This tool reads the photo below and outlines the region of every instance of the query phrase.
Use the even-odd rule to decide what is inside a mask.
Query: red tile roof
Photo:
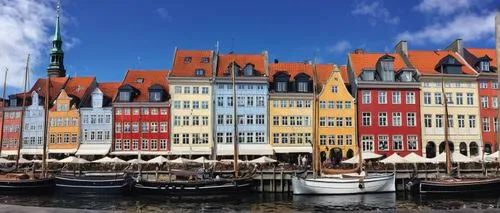
[[[169,71],[167,70],[128,70],[128,71],[121,85],[125,85],[127,84],[133,87],[139,91],[139,94],[134,98],[133,102],[145,102],[149,101],[149,95],[148,90],[152,85],[157,84],[163,87],[164,91],[168,93],[168,83],[167,78]],[[143,79],[142,83],[137,82],[137,80],[142,78]]]
[[[94,89],[93,86],[94,86],[96,82],[96,78],[94,77],[71,77],[64,88],[64,89],[68,95],[76,97],[81,100],[84,99],[86,94],[91,94],[89,93],[93,91],[88,91]]]
[[[323,85],[328,81],[328,79],[333,71],[334,69],[334,65],[332,64],[316,64],[316,72],[318,80],[318,84]]]
[[[440,72],[435,70],[436,66],[440,60],[449,55],[453,56],[457,60],[464,65],[461,67],[463,74],[473,75],[477,73],[468,66],[466,61],[461,58],[456,52],[445,50],[440,51],[420,50],[412,50],[408,52],[408,58],[410,62],[420,73],[424,75],[428,75],[439,74]]]
[[[256,73],[261,75],[262,76],[266,74],[265,71],[266,70],[265,65],[265,56],[262,54],[221,54],[218,56],[217,77],[220,77],[227,76],[229,67],[233,61],[242,69],[248,64],[252,64],[254,65],[254,69]]]
[[[66,77],[51,77],[50,80],[50,89],[49,87],[50,95],[50,100],[52,103],[59,93],[64,87],[68,80],[68,78]],[[26,95],[27,98],[30,98],[33,91],[36,91],[39,96],[41,97],[45,97],[47,93],[46,92],[46,79],[40,78],[39,78],[30,90]],[[16,94],[17,98],[23,99],[23,93],[18,93],[20,94]]]
[[[350,83],[349,79],[346,65],[343,65],[339,66],[339,71],[340,69],[341,76],[345,84],[350,84]]]
[[[98,84],[98,88],[102,91],[103,95],[112,99],[113,98],[114,98],[118,91],[118,88],[121,84],[121,82],[99,82]]]
[[[204,69],[205,73],[203,77],[211,77],[213,68],[212,66],[213,62],[213,51],[201,50],[176,50],[173,64],[172,69],[169,76],[174,77],[195,77],[195,70],[200,69]],[[203,63],[201,58],[209,58],[208,63]],[[191,57],[191,61],[188,63],[184,61],[186,57]]]
[[[360,75],[364,68],[365,69],[375,69],[378,61],[382,56],[387,55],[385,54],[387,53],[349,53],[349,57],[351,62],[352,68],[356,77]],[[408,68],[408,67],[401,57],[398,54],[386,54],[391,56],[394,57],[394,67],[395,71],[397,71],[403,68]]]
[[[304,73],[308,75],[309,75],[312,79],[313,75],[312,65],[307,63],[291,62],[282,62],[278,63],[274,63],[269,65],[269,81],[273,81],[274,79],[274,75],[279,72],[285,72],[289,74],[290,76],[290,80],[294,80],[295,76],[301,73]]]
[[[466,50],[477,58],[480,58],[485,56],[486,55],[490,58],[493,60],[490,63],[491,66],[497,67],[498,61],[497,63],[496,51],[495,49],[479,48],[465,48]],[[474,64],[471,64],[471,66],[474,66]]]

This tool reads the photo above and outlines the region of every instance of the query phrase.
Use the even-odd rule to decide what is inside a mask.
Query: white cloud
[[[344,40],[337,42],[336,44],[326,48],[326,51],[332,53],[343,53],[352,47],[352,46],[348,41]]]
[[[156,11],[160,17],[161,18],[166,21],[170,21],[169,22],[173,21],[173,19],[169,12],[164,8],[157,8]]]
[[[495,12],[489,12],[491,13],[481,14],[466,13],[455,16],[453,19],[437,23],[427,26],[420,30],[413,32],[406,31],[397,35],[397,41],[402,40],[408,40],[415,44],[434,43],[438,44],[452,41],[455,39],[460,38],[466,41],[474,41],[491,38],[494,34],[494,26]]]
[[[470,7],[474,4],[478,3],[477,1],[469,0],[422,0],[422,2],[415,7],[415,9],[421,12],[436,14],[444,15],[448,15],[460,10],[466,9]]]
[[[48,61],[40,60],[48,58],[47,54],[50,48],[50,42],[52,38],[55,23],[56,5],[54,0],[41,1],[33,0],[0,0],[0,79],[0,83],[3,82],[3,71],[6,66],[9,70],[7,85],[12,88],[16,88],[15,92],[19,92],[22,87],[27,54],[31,54],[30,65],[31,68],[41,65],[47,65]],[[68,37],[63,37],[66,47],[71,47],[79,43],[79,39]],[[32,68],[30,76],[32,81],[36,77],[37,73]],[[37,72],[42,73],[41,77],[45,74],[45,70]],[[64,15],[61,22],[64,23]]]
[[[392,15],[387,8],[383,7],[383,5],[378,1],[374,1],[370,3],[367,1],[362,1],[357,4],[356,4],[354,9],[351,13],[355,15],[363,15],[372,17],[372,19],[368,21],[372,26],[376,25],[378,19],[380,19],[386,23],[391,24],[398,24],[400,20],[401,19],[397,16],[392,16]]]

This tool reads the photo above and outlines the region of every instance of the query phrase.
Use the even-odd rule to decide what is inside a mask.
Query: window
[[[244,115],[237,115],[237,120],[238,124],[244,125],[245,123]]]
[[[442,128],[443,126],[443,122],[442,124],[443,120],[443,115],[439,114],[438,116],[437,114],[435,120],[436,124],[436,128]]]
[[[217,115],[217,124],[219,125],[223,125],[224,123],[224,115]]]
[[[262,114],[258,115],[256,115],[256,124],[263,125],[264,123],[264,115]]]
[[[334,101],[328,101],[328,108],[333,109],[334,107]]]
[[[297,126],[302,126],[303,125],[303,121],[302,116],[297,116],[296,123]]]
[[[137,132],[139,131],[139,124],[137,122],[133,122],[132,125],[132,132],[136,133]]]
[[[453,100],[452,93],[445,93],[447,102],[447,104],[453,104]]]
[[[329,127],[334,126],[334,117],[329,117],[327,118],[328,122],[327,120],[327,126],[331,126]]]
[[[416,126],[416,113],[412,112],[408,112],[410,113],[407,113],[407,126],[414,127],[412,126]]]
[[[432,126],[432,115],[430,114],[425,114],[424,117],[424,126],[427,128],[431,128]]]
[[[389,150],[388,141],[388,136],[386,135],[381,135],[379,136],[378,137],[378,147],[379,151],[387,151]]]
[[[387,126],[387,113],[383,112],[380,112],[378,116],[379,118],[379,126]]]
[[[320,145],[326,145],[326,135],[320,135]]]
[[[481,96],[481,107],[484,108],[488,108],[488,97],[486,96]]]
[[[180,126],[180,116],[174,116],[174,126]]]
[[[157,140],[156,139],[152,139],[151,142],[151,150],[157,150],[158,144]]]
[[[303,100],[297,100],[296,105],[297,108],[302,108],[303,106]]]
[[[480,88],[483,89],[487,88],[487,82],[483,81],[481,82],[480,83]]]
[[[491,82],[492,88],[493,89],[498,89],[498,82],[493,81]]]
[[[253,125],[254,121],[254,116],[252,115],[247,115],[246,117],[246,121],[247,125]]]
[[[221,132],[217,132],[216,137],[217,144],[218,143],[223,143],[224,135],[225,134]]]
[[[352,145],[352,135],[345,135],[346,141],[346,145]]]
[[[199,109],[199,101],[193,101],[193,109]]]
[[[365,104],[370,104],[371,102],[371,95],[370,91],[362,91],[362,103]]]
[[[189,126],[189,116],[183,116],[183,126]]]
[[[295,135],[297,134],[293,133],[290,133],[290,144],[295,144],[296,142],[296,136]]]
[[[332,86],[331,88],[331,92],[336,93],[338,93],[338,87],[336,86]]]
[[[458,115],[457,117],[458,123],[458,127],[461,128],[465,128],[465,116],[463,115]]]
[[[345,109],[351,109],[351,101],[345,101]]]
[[[320,117],[319,122],[319,126],[322,127],[326,126],[326,118],[324,117]]]
[[[279,108],[279,101],[277,100],[273,100],[273,107],[275,108]]]
[[[156,122],[151,122],[150,126],[151,124],[151,132],[158,132],[158,123]]]
[[[173,143],[175,144],[179,144],[180,142],[179,134],[173,134]]]
[[[208,126],[208,116],[202,116],[202,125],[204,126]]]
[[[186,94],[190,94],[191,92],[190,91],[190,87],[184,87],[184,93]]]
[[[224,103],[223,105],[224,99],[223,97],[217,97],[217,106],[219,107],[223,107]]]
[[[245,105],[245,97],[237,97],[237,106],[240,107],[244,107]]]
[[[132,141],[132,149],[134,150],[138,150],[139,142],[139,140],[135,139],[133,140]]]
[[[247,97],[247,106],[248,106],[252,107],[254,104],[254,98],[252,97]]]
[[[297,143],[299,144],[303,144],[303,133],[297,133]]]
[[[264,99],[265,98],[260,96],[258,97],[257,98],[257,107],[264,107],[265,103],[264,105],[265,102]]]
[[[473,94],[474,93],[467,93],[467,105],[474,105]]]
[[[130,99],[130,92],[126,91],[120,91],[119,94],[119,101],[129,101]]]
[[[130,123],[128,122],[124,122],[124,132],[130,132]]]
[[[434,93],[435,100],[435,104],[442,104],[442,100],[441,93]]]
[[[147,139],[143,139],[141,143],[141,149],[144,150],[148,150],[149,148],[148,140]]]
[[[160,132],[167,132],[167,122],[160,122]]]
[[[176,94],[181,93],[182,93],[182,87],[180,86],[175,86],[174,89],[174,93],[178,93]]]
[[[392,103],[395,104],[400,104],[401,102],[401,93],[399,91],[396,91],[392,92]]]
[[[393,112],[392,115],[392,126],[402,126],[402,117],[401,112]]]
[[[336,120],[336,126],[338,127],[342,127],[343,125],[343,117],[337,117]]]
[[[200,144],[200,134],[198,133],[193,133],[192,136],[192,144]]]
[[[319,105],[320,103],[320,108],[324,109],[325,107],[326,109],[326,102],[324,101],[320,101]]]
[[[424,95],[424,104],[431,104],[431,93],[427,92],[425,92]]]
[[[189,109],[190,107],[190,101],[183,101],[183,108],[185,109]]]
[[[499,128],[498,123],[498,118],[496,117],[493,118],[494,122],[494,131],[497,132],[498,132],[499,129],[497,128]]]
[[[336,105],[337,109],[342,109],[343,107],[343,102],[341,101],[336,101]]]
[[[226,124],[229,125],[233,124],[233,116],[231,115],[226,115]]]
[[[393,135],[393,139],[392,137],[393,143],[393,150],[403,150],[403,136],[401,135]]]
[[[123,141],[124,145],[124,150],[130,150],[130,140],[123,140],[124,142]]]
[[[121,126],[121,123],[120,122],[116,122],[115,125],[115,132],[120,133],[121,133],[121,128],[122,130]]]
[[[253,132],[247,132],[247,141],[245,142],[249,143],[253,143],[254,142],[253,138],[254,140]]]
[[[161,101],[162,97],[162,92],[160,91],[151,91],[150,94],[150,101]]]
[[[286,108],[287,106],[287,101],[285,100],[281,100],[280,104],[281,106],[281,108]]]
[[[185,57],[184,59],[184,63],[190,63],[192,59],[191,57]]]
[[[453,117],[453,115],[448,115],[448,128],[453,128],[454,124]]]
[[[205,69],[196,69],[195,71],[195,75],[198,76],[204,76],[205,71],[203,70]]]
[[[227,105],[228,107],[232,107],[233,105],[233,97],[227,97]]]
[[[245,143],[245,133],[243,132],[239,132],[238,135],[238,143]]]
[[[371,113],[369,112],[363,112],[362,115],[362,125],[365,126],[371,126]]]
[[[406,104],[415,104],[415,92],[407,92],[406,95]]]
[[[308,92],[308,82],[306,81],[299,81],[297,84],[297,88],[298,86],[297,91],[300,92]]]
[[[65,133],[64,136],[64,143],[69,143],[70,141],[70,134],[69,133]]]
[[[373,151],[373,136],[362,136],[362,147],[363,151]]]
[[[378,94],[378,103],[381,104],[387,104],[387,93],[384,91],[379,91]]]
[[[408,148],[407,149],[411,151],[419,150],[418,149],[418,145],[417,136],[412,135],[408,135],[407,138],[407,144]]]
[[[189,144],[189,138],[190,140],[189,135],[190,134],[185,133],[183,133],[182,136],[182,144]]]
[[[456,104],[459,105],[463,105],[463,93],[456,93]]]
[[[352,117],[345,117],[346,126],[348,127],[352,127]]]
[[[493,98],[492,96],[492,108],[497,109],[498,107],[498,97],[494,96]]]
[[[485,132],[490,132],[490,129],[489,118],[487,117],[483,118],[482,119],[482,124],[484,133]]]
[[[279,92],[286,92],[287,90],[287,88],[288,82],[284,81],[278,81],[276,84],[276,91]]]
[[[306,108],[310,108],[311,106],[311,101],[310,100],[306,100],[305,105]]]
[[[233,136],[232,132],[227,132],[226,135],[226,143],[233,143]]]
[[[115,139],[115,150],[121,150],[121,140],[117,139],[116,141]]]
[[[328,135],[328,144],[331,145],[335,145],[335,135]]]

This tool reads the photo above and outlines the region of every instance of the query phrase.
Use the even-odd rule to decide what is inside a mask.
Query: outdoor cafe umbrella
[[[261,157],[250,161],[248,162],[253,163],[260,164],[267,163],[273,163],[277,162],[277,160],[264,156]]]
[[[193,162],[202,164],[207,163],[215,163],[220,162],[216,160],[212,160],[206,159],[206,158],[202,156],[202,157],[197,158],[191,161],[193,161]]]
[[[362,155],[362,159],[365,160],[376,159],[382,157],[382,155],[370,152],[363,152]],[[359,156],[357,155],[353,157],[344,161],[341,162],[343,163],[354,164],[358,163]]]
[[[195,162],[192,160],[180,157],[176,158],[175,160],[169,161],[169,163],[180,164],[185,164]]]
[[[64,159],[57,161],[60,163],[77,164],[83,164],[88,163],[90,162],[86,160],[81,158],[73,157],[75,156],[71,156],[69,157],[68,157]]]
[[[387,164],[391,164],[406,163],[406,160],[402,157],[400,156],[396,153],[393,154],[386,158],[380,161],[382,163]]]
[[[404,157],[404,160],[408,163],[432,163],[433,161],[432,159],[423,157],[417,154],[412,152]]]
[[[147,161],[149,163],[154,163],[161,164],[169,162],[170,161],[166,158],[160,155],[161,156],[158,156],[152,159]]]

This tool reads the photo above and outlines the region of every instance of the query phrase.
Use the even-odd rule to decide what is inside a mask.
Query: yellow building
[[[75,106],[71,106],[71,102],[72,98],[68,96],[65,90],[61,90],[60,94],[55,101],[54,106],[50,109],[49,114],[50,125],[49,126],[49,153],[60,154],[70,154],[75,153],[78,147],[79,129],[79,113]]]
[[[280,63],[271,64],[269,67],[270,72],[269,79],[270,83],[269,104],[269,140],[276,154],[305,153],[312,153],[312,148],[311,144],[312,138],[312,109],[313,93],[312,89],[313,83],[313,76],[312,65],[305,63]]]
[[[357,143],[356,130],[356,107],[354,99],[347,87],[348,79],[345,67],[340,67],[340,70],[337,66],[329,65],[316,65],[316,71],[320,80],[322,74],[327,73],[333,70],[327,80],[323,85],[322,89],[318,96],[317,108],[318,110],[318,117],[315,122],[318,129],[316,140],[320,145],[320,155],[322,160],[325,160],[327,157],[333,160],[336,157],[349,158],[354,156],[358,151],[356,144]]]

